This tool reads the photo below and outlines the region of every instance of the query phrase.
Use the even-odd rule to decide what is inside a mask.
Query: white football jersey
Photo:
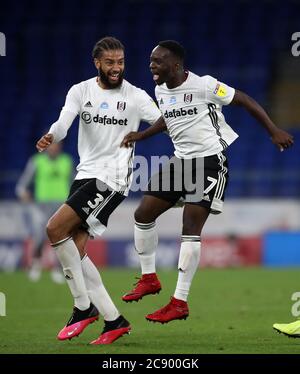
[[[67,95],[63,111],[71,112],[80,116],[78,139],[78,151],[81,161],[77,167],[78,172],[75,179],[94,178],[100,179],[115,190],[123,193],[128,194],[132,177],[132,172],[134,149],[130,148],[120,147],[121,142],[126,134],[132,131],[137,131],[141,120],[153,124],[162,115],[153,100],[145,91],[134,86],[124,79],[120,88],[110,89],[103,89],[98,85],[96,77],[72,86]]]
[[[189,158],[204,157],[216,154],[223,150],[237,138],[238,136],[226,122],[222,112],[222,105],[228,105],[232,100],[235,93],[234,89],[218,81],[214,78],[210,76],[198,76],[190,71],[186,80],[179,86],[169,90],[165,84],[155,87],[155,93],[159,106],[164,118],[174,145],[176,158]]]

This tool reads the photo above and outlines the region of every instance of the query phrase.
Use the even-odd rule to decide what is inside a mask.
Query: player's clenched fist
[[[288,148],[292,146],[294,142],[293,138],[294,137],[285,131],[277,128],[273,131],[271,138],[272,142],[276,145],[277,145],[281,152]]]
[[[49,146],[53,141],[53,135],[48,133],[41,137],[36,144],[36,147],[39,152],[42,152],[49,147]]]
[[[140,132],[132,131],[124,137],[120,145],[120,147],[124,147],[129,148],[127,147],[132,147],[134,142],[138,141],[143,139],[142,132]]]

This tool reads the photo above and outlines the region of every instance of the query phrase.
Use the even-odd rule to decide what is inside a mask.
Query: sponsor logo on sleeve
[[[225,97],[227,93],[227,91],[225,87],[219,83],[216,86],[215,91],[214,89],[214,94],[220,97]]]

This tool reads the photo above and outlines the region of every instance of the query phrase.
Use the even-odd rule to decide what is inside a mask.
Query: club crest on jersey
[[[187,103],[187,104],[192,102],[192,96],[194,95],[190,94],[184,94],[184,102]]]
[[[100,109],[108,109],[109,107],[108,103],[106,102],[102,102],[100,105]]]
[[[176,96],[171,96],[170,99],[169,103],[170,101],[170,104],[175,104],[176,102]]]
[[[117,110],[121,112],[125,110],[126,106],[126,102],[119,101],[117,104]]]

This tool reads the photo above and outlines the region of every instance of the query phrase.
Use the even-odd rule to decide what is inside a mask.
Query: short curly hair
[[[124,50],[125,49],[122,43],[117,39],[113,37],[109,36],[108,36],[99,40],[95,45],[92,52],[92,57],[95,58],[100,58],[103,52],[103,51],[114,50]]]
[[[159,42],[158,45],[169,50],[177,57],[183,62],[185,58],[185,50],[182,45],[178,42],[174,40],[165,40]]]

